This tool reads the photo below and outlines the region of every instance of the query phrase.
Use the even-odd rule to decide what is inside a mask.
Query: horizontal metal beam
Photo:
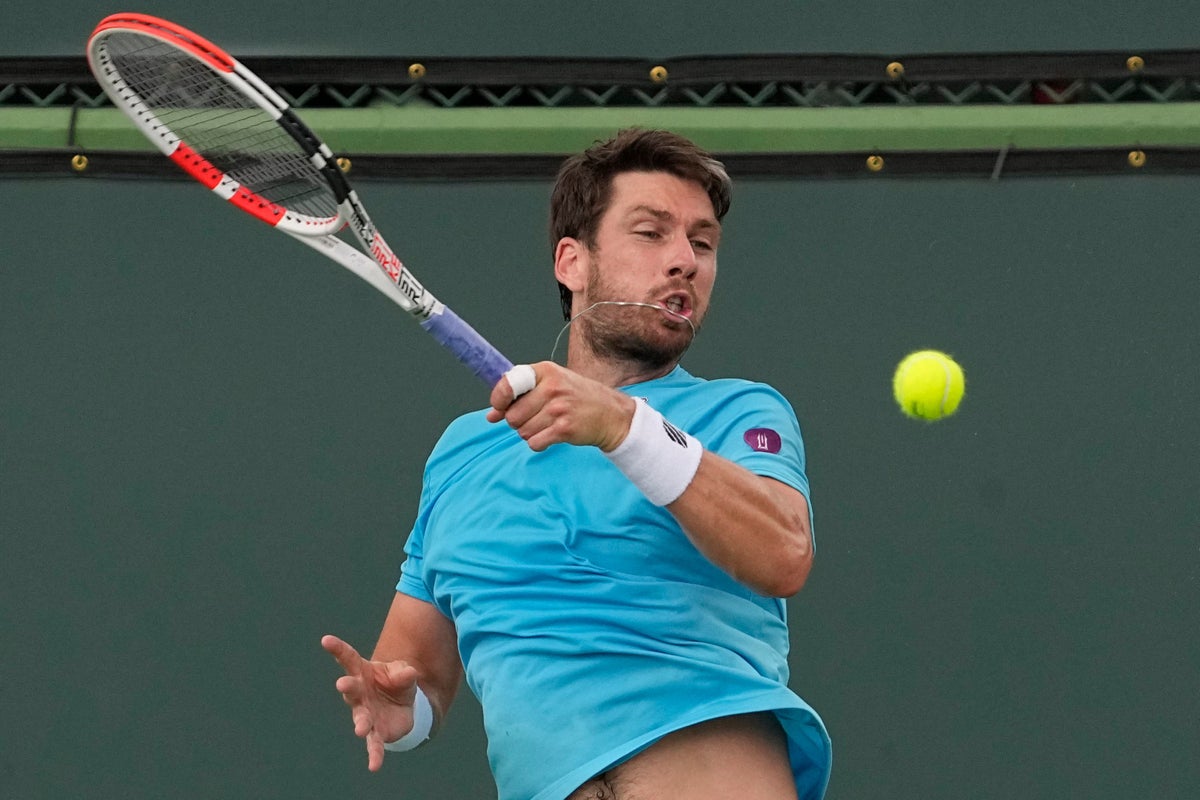
[[[553,109],[535,108],[449,109],[406,106],[357,109],[308,109],[301,115],[339,154],[428,155],[509,154],[550,155],[574,152],[620,128],[631,126],[668,128],[688,136],[710,150],[728,153],[824,153],[854,151],[958,151],[1019,149],[1146,147],[1200,147],[1200,103],[1071,106],[887,107],[796,109],[585,108]],[[82,152],[151,150],[151,146],[119,110],[114,109],[0,108],[0,149],[77,148]]]
[[[944,177],[996,179],[1027,176],[1148,175],[1194,175],[1200,173],[1200,148],[1144,148],[1048,149],[1036,150],[1006,148],[1001,150],[855,152],[805,153],[715,153],[738,180],[749,179]],[[552,181],[565,156],[532,154],[400,155],[365,154],[343,162],[355,180],[433,180],[437,181],[516,180]],[[188,177],[173,162],[152,151],[94,151],[86,155],[73,148],[25,150],[0,150],[0,177],[18,177],[184,180]]]

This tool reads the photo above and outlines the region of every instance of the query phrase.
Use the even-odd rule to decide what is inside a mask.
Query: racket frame
[[[130,117],[139,130],[162,152],[196,180],[232,204],[329,257],[368,282],[419,321],[421,326],[491,387],[513,366],[498,350],[428,291],[400,261],[376,227],[340,168],[331,150],[297,115],[277,92],[225,51],[208,40],[174,23],[144,14],[124,13],[112,15],[101,21],[89,39],[87,49],[89,66],[109,98]],[[122,78],[108,51],[106,37],[117,31],[156,38],[194,58],[272,118],[294,140],[332,191],[337,207],[334,216],[318,217],[293,212],[257,194],[220,170],[178,136]],[[335,235],[346,226],[371,259]]]
[[[419,319],[425,319],[441,305],[405,267],[376,228],[369,215],[342,172],[330,148],[296,115],[285,100],[259,77],[210,41],[173,23],[143,14],[125,13],[106,17],[91,35],[87,51],[89,64],[109,98],[127,113],[137,127],[163,153],[204,186],[242,210],[295,237],[332,236],[345,226],[369,253],[400,293],[391,299]],[[173,132],[123,79],[105,48],[105,31],[133,32],[158,39],[194,57],[268,115],[296,142],[328,184],[338,204],[338,214],[324,218],[295,213],[258,195],[223,173]],[[347,258],[354,264],[361,263],[331,243],[308,243],[359,274],[359,270],[344,263]]]

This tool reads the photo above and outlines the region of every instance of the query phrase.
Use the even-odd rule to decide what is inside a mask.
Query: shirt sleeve
[[[406,559],[402,562],[400,578],[396,587],[397,591],[432,604],[434,603],[434,599],[423,577],[423,558],[418,554],[413,552],[410,547],[406,546]],[[410,545],[415,535],[415,528],[414,534],[410,535]]]
[[[434,598],[426,577],[424,567],[424,542],[426,525],[434,492],[431,485],[430,469],[428,463],[423,478],[423,485],[417,515],[405,545],[404,550],[406,557],[401,566],[400,578],[396,586],[397,591],[430,603],[434,603]]]
[[[809,482],[806,472],[805,446],[797,417],[790,403],[778,391],[765,384],[737,380],[727,387],[728,391],[719,403],[711,403],[710,409],[691,432],[699,438],[707,449],[759,475],[777,480],[799,491],[808,503],[811,527],[813,513]]]
[[[396,589],[400,592],[433,604],[449,617],[450,611],[443,598],[440,604],[437,598],[437,568],[427,572],[425,565],[426,533],[436,536],[435,510],[447,488],[456,480],[455,476],[462,466],[462,453],[475,453],[493,438],[497,429],[485,420],[484,411],[478,411],[463,415],[454,420],[442,433],[427,459],[422,478],[422,487],[417,514],[404,548],[406,558],[402,564]]]

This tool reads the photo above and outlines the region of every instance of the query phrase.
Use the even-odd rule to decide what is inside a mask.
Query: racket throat
[[[364,242],[374,259],[387,274],[392,283],[396,285],[400,292],[417,307],[412,314],[419,319],[427,319],[432,312],[435,301],[422,285],[406,268],[378,232],[372,231],[371,237]]]

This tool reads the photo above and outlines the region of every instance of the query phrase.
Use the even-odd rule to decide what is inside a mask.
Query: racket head
[[[332,234],[345,224],[340,205],[348,190],[329,150],[273,90],[218,46],[181,26],[150,15],[123,13],[104,18],[89,38],[87,52],[89,67],[106,94],[158,149],[182,168],[190,176],[243,211],[289,233],[314,236]]]

